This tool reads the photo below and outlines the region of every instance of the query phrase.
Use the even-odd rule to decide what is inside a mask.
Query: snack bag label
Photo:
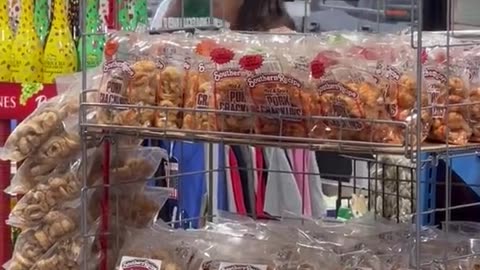
[[[103,67],[103,72],[106,73],[107,73],[114,70],[120,70],[124,73],[131,77],[132,77],[136,74],[135,73],[131,66],[127,61],[119,60],[113,60],[106,62]]]
[[[348,130],[361,130],[364,128],[364,124],[362,122],[349,120],[351,118],[349,113],[347,109],[347,106],[345,98],[349,98],[354,100],[355,103],[358,98],[358,93],[350,89],[339,82],[334,80],[327,80],[320,83],[317,87],[317,89],[320,95],[324,95],[329,94],[333,95],[331,101],[330,106],[330,112],[328,116],[339,117],[347,120],[326,120],[325,122],[327,126]]]
[[[423,72],[423,77],[424,75],[425,81],[426,91],[428,95],[429,103],[432,107],[432,118],[444,118],[446,110],[438,100],[442,94],[442,92],[446,91],[446,85],[448,81],[447,76],[437,69],[430,67],[426,67]]]
[[[253,264],[233,263],[221,262],[219,268],[217,269],[222,270],[267,270],[267,265]]]
[[[99,94],[99,99],[100,103],[109,104],[128,104],[128,101],[124,94],[125,92],[125,85],[123,81],[119,78],[112,77],[107,83],[106,90],[107,91],[101,92]]]
[[[122,258],[119,270],[159,270],[161,269],[162,261],[158,260],[143,258],[124,256]]]
[[[395,118],[398,114],[399,110],[398,109],[397,100],[398,88],[398,84],[403,73],[397,68],[391,65],[387,65],[379,63],[376,68],[375,74],[384,78],[387,80],[384,90],[384,95],[386,106],[387,111],[391,117]]]
[[[224,111],[231,111],[244,112],[248,111],[248,107],[244,89],[241,85],[235,85],[237,86],[232,86],[232,89],[227,91],[227,94],[225,98],[220,101],[218,105],[218,109]]]
[[[201,108],[206,109],[204,108],[209,108],[209,96],[207,94],[203,93],[198,93],[196,97],[196,106],[197,108]]]
[[[257,106],[258,111],[261,113],[277,115],[281,115],[287,118],[291,117],[294,119],[289,119],[289,121],[295,120],[302,121],[299,117],[303,117],[303,113],[302,109],[297,106],[295,106],[290,97],[289,90],[284,88],[277,87],[275,88],[269,88],[264,90],[264,103]]]

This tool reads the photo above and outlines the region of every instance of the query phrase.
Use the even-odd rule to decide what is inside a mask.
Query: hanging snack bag
[[[15,244],[12,259],[4,267],[8,270],[30,269],[56,242],[72,233],[78,229],[78,225],[80,221],[79,210],[78,208],[70,208],[66,207],[62,209],[52,211],[43,218],[41,224],[34,228],[26,229],[20,234]]]
[[[215,70],[216,65],[210,57],[211,51],[219,46],[217,41],[210,37],[199,36],[195,41],[194,55],[192,58],[192,67],[189,72],[185,87],[184,105],[185,109],[183,120],[183,129],[198,130],[215,130],[215,114],[202,111],[203,110],[214,109],[213,88],[212,75]]]
[[[215,66],[210,78],[210,82],[213,89],[213,101],[215,112],[213,126],[215,131],[242,133],[253,133],[253,122],[250,113],[250,106],[248,98],[246,79],[248,72],[241,67],[240,59],[242,56],[243,44],[239,42],[226,39],[219,42],[219,46],[210,51],[210,56],[211,60]]]
[[[80,138],[78,134],[78,123],[74,127],[65,126],[65,131],[55,135],[53,135],[38,148],[38,150],[24,161],[11,181],[11,185],[6,190],[6,192],[13,195],[18,194],[24,194],[37,185],[45,181],[52,172],[63,173],[71,164],[72,159],[75,159],[80,150]],[[75,115],[64,121],[66,126],[68,120],[69,124],[77,123],[78,119],[78,115]]]
[[[105,124],[129,126],[136,126],[151,127],[154,116],[154,110],[149,108],[131,107],[121,107],[121,105],[154,106],[156,102],[157,78],[157,64],[151,56],[151,49],[152,45],[148,37],[142,36],[136,33],[125,33],[119,32],[111,36],[106,43],[105,48],[105,62],[103,68],[103,76],[99,91],[99,103],[107,104],[109,106],[99,108],[97,115],[98,124]]]
[[[392,137],[389,143],[396,144],[403,144],[407,143],[411,145],[417,143],[415,138],[417,119],[417,85],[413,65],[415,62],[414,52],[409,45],[400,39],[390,36],[385,37],[387,38],[370,40],[368,44],[362,44],[362,47],[357,47],[357,58],[360,58],[368,64],[369,70],[386,82],[385,83],[384,95],[386,109],[392,120],[404,122],[408,125],[408,134],[406,134],[405,127],[395,124],[390,125],[397,131],[392,133]],[[423,135],[420,139],[421,143],[426,139],[431,125],[431,116],[429,111],[426,107],[428,106],[428,100],[427,95],[422,93],[421,114]],[[393,39],[396,44],[391,44]]]
[[[189,63],[187,60],[188,55],[188,50],[183,43],[185,42],[181,40],[189,37],[182,35],[172,35],[167,37],[160,37],[156,42],[155,47],[156,53],[155,55],[158,73],[157,77],[158,85],[156,92],[156,105],[161,108],[155,114],[155,120],[154,125],[159,128],[166,129],[180,129],[182,124],[182,119],[183,97],[187,70]]]
[[[288,54],[282,47],[281,49],[282,44],[276,44],[277,48],[273,45],[268,51],[266,50],[262,53],[254,53],[244,56],[240,61],[242,68],[251,72],[246,81],[249,91],[249,95],[252,102],[255,113],[255,130],[257,134],[278,136],[301,137],[307,137],[309,132],[308,118],[311,114],[310,107],[305,104],[311,104],[311,95],[306,84],[308,77],[308,72],[303,71],[301,68],[296,68],[292,53]]]
[[[428,136],[428,139],[439,142],[447,142],[452,144],[461,145],[466,144],[472,135],[472,131],[469,124],[468,107],[467,103],[468,99],[468,81],[467,74],[464,64],[452,57],[448,68],[444,50],[443,48],[435,48],[426,53],[426,61],[423,72],[424,80],[424,86],[428,95],[429,103],[431,107],[432,121],[432,127]]]
[[[74,89],[41,104],[37,109],[18,125],[8,138],[3,148],[0,148],[0,160],[10,160],[15,162],[19,162],[30,156],[34,153],[55,134],[59,134],[66,130],[64,125],[70,126],[71,122],[69,122],[71,118],[77,115],[79,106],[79,92]]]
[[[349,63],[344,59],[337,59],[328,53],[320,52],[313,60],[311,64],[312,72],[312,81],[319,96],[321,112],[322,115],[332,119],[324,119],[324,124],[326,128],[326,136],[331,139],[376,142],[386,143],[391,141],[395,138],[394,129],[389,125],[385,123],[375,122],[377,120],[388,120],[390,117],[385,109],[384,90],[384,82],[378,77],[364,69]]]
[[[467,75],[470,81],[469,102],[470,105],[468,109],[470,123],[470,127],[472,130],[472,136],[469,141],[476,142],[480,142],[480,48],[476,47],[466,54],[464,58],[465,64],[466,62]]]

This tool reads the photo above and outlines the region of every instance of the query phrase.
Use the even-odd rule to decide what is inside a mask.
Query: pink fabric
[[[229,157],[229,162],[231,177],[232,184],[237,212],[238,214],[245,215],[247,213],[244,201],[242,185],[239,171],[238,162],[235,155],[233,150],[230,148],[228,153]]]
[[[309,180],[309,175],[307,175],[309,166],[310,159],[310,155],[307,150],[299,149],[292,149],[291,152],[291,161],[295,179],[302,198],[302,203],[303,207],[302,211],[304,215],[308,216],[312,216],[311,202],[310,191],[310,186],[308,182]]]

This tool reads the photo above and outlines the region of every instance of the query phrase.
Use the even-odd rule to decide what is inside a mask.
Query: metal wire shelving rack
[[[264,136],[252,134],[239,134],[224,132],[205,132],[123,126],[93,124],[86,121],[88,108],[97,108],[108,105],[87,101],[85,93],[92,90],[86,89],[88,76],[84,73],[83,78],[84,92],[81,96],[81,114],[80,119],[83,159],[87,158],[87,144],[93,141],[97,144],[102,144],[104,154],[103,166],[109,168],[112,162],[110,154],[118,144],[120,137],[125,136],[141,139],[173,140],[205,143],[207,148],[208,163],[209,167],[200,173],[204,174],[211,186],[214,180],[214,173],[221,168],[212,168],[213,144],[240,144],[270,147],[295,148],[336,152],[349,154],[362,153],[368,153],[375,156],[374,160],[368,161],[376,166],[386,166],[377,157],[382,154],[404,156],[412,162],[413,166],[408,167],[411,171],[411,180],[417,182],[411,188],[412,210],[415,226],[414,230],[416,239],[413,257],[413,262],[420,262],[422,257],[421,240],[423,226],[432,218],[432,214],[442,212],[444,216],[444,227],[448,229],[452,216],[451,212],[458,209],[476,206],[480,203],[467,204],[452,206],[452,181],[454,158],[471,157],[477,157],[480,144],[471,143],[461,147],[448,144],[423,144],[419,142],[402,145],[393,145],[370,142],[346,141],[341,139],[331,140],[308,138],[295,138],[275,136]],[[474,43],[477,36],[477,32],[454,31],[450,28],[452,17],[452,0],[449,0],[447,15],[448,28],[445,32],[445,43],[433,45],[437,47],[445,47],[448,60],[452,46],[470,46]],[[426,47],[422,38],[422,16],[423,0],[412,0],[412,14],[418,13],[412,19],[411,23],[412,47],[417,48],[417,58],[422,59],[422,48]],[[442,161],[445,165],[444,183],[445,191],[443,198],[445,207],[436,209],[432,196],[435,192],[437,172],[437,168]],[[417,119],[416,127],[411,127],[402,123],[390,121],[390,125],[403,126],[406,135],[411,134],[421,137],[421,119]],[[110,173],[108,169],[103,174],[104,181],[102,186],[104,194],[103,208],[109,209],[108,201],[110,184]],[[422,63],[418,61],[416,65],[417,75],[417,89],[422,89]],[[466,35],[474,41],[461,44],[452,44],[451,38]],[[89,187],[85,178],[82,193],[82,200],[84,212],[86,213],[87,195]],[[89,237],[87,221],[84,214],[82,220],[82,232],[85,237]],[[446,264],[451,260],[458,260],[446,254],[442,263]],[[417,94],[417,105],[422,103],[422,94],[419,90]],[[338,198],[342,200],[342,192],[343,184],[339,184]],[[131,107],[140,108],[139,106],[117,105],[118,109]],[[85,15],[86,0],[82,0],[81,5]],[[103,218],[104,228],[108,228],[108,218]],[[211,210],[213,204],[211,195],[208,202]],[[141,107],[158,110],[168,110],[163,108]],[[377,210],[377,206],[369,203],[369,207]],[[413,265],[417,269],[422,269],[423,265]],[[85,19],[82,19],[82,28],[85,29]],[[214,215],[209,212],[206,218],[210,218]],[[186,109],[177,108],[174,110],[185,111]],[[377,175],[375,179],[385,181]],[[367,193],[370,195],[372,189],[368,188]],[[357,187],[355,183],[352,188],[356,191]],[[106,268],[106,261],[101,264]],[[337,120],[348,121],[347,119],[335,119]],[[369,176],[367,182],[372,183]],[[399,220],[398,209],[396,219]],[[102,235],[108,235],[105,230]],[[319,121],[321,117],[317,119],[309,119]],[[103,243],[108,244],[105,238]],[[421,112],[421,107],[416,109]]]

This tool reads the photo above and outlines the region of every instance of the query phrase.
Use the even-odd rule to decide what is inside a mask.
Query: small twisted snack
[[[38,228],[25,230],[21,233],[15,245],[15,248],[12,260],[8,268],[9,270],[14,269],[30,269],[41,256],[47,251],[59,240],[63,237],[73,232],[77,228],[78,214],[75,209],[70,209],[63,211],[52,211],[43,218],[42,223]]]
[[[160,128],[175,129],[180,129],[182,122],[182,116],[181,111],[169,109],[170,110],[162,110],[161,108],[183,108],[183,90],[185,77],[180,68],[172,66],[168,66],[159,72],[158,77],[157,104],[160,108],[155,117],[155,126]]]
[[[65,174],[53,177],[46,182],[38,185],[23,196],[21,200],[14,207],[10,215],[10,219],[14,218],[19,220],[21,224],[35,224],[39,222],[55,207],[66,201],[77,198],[81,188],[81,184],[75,173],[69,172],[65,173]]]

